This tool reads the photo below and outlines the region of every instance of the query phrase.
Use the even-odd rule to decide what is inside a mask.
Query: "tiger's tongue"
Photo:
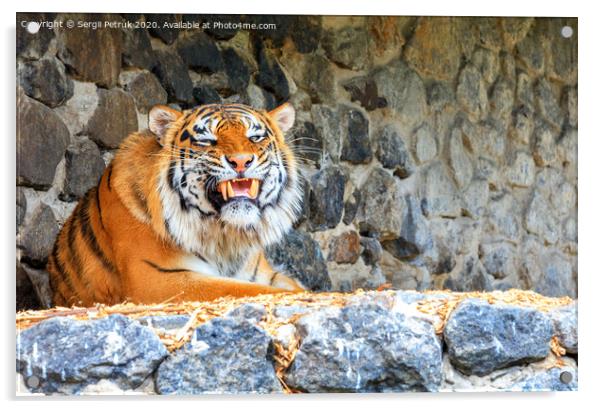
[[[235,181],[231,182],[233,192],[235,197],[242,196],[251,197],[250,191],[251,187],[251,180],[246,180],[242,181]]]

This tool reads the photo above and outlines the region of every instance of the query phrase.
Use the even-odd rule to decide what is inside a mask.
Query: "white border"
[[[600,218],[602,143],[601,120],[600,53],[602,37],[600,15],[593,2],[504,0],[500,1],[416,1],[356,0],[336,1],[314,0],[288,1],[232,0],[212,2],[202,0],[169,2],[150,0],[144,2],[105,0],[90,1],[74,0],[35,1],[29,0],[9,1],[2,3],[3,39],[2,89],[4,93],[1,112],[4,131],[0,139],[3,153],[1,186],[3,227],[2,243],[5,307],[1,320],[4,328],[2,371],[3,398],[11,401],[9,406],[79,407],[83,404],[95,407],[137,405],[163,408],[167,405],[180,407],[214,405],[222,407],[271,407],[302,408],[339,402],[351,407],[394,407],[497,408],[522,407],[528,405],[549,408],[587,407],[602,400],[598,396],[601,364],[598,343],[600,339],[600,308],[598,302],[602,288],[600,277]],[[579,393],[533,393],[527,394],[503,393],[380,395],[325,395],[281,397],[203,397],[178,399],[154,398],[118,399],[114,398],[75,400],[46,399],[42,402],[14,401],[14,290],[15,150],[15,33],[15,11],[150,12],[181,13],[286,14],[468,15],[494,16],[579,16],[579,111],[580,127],[579,150],[579,290],[580,299],[579,318],[580,328]]]

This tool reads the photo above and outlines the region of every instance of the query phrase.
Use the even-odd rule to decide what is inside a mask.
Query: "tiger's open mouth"
[[[240,197],[245,197],[251,199],[255,199],[258,194],[260,183],[259,179],[244,178],[240,179],[233,179],[220,182],[217,186],[217,190],[221,193],[223,200],[226,202],[233,198]]]

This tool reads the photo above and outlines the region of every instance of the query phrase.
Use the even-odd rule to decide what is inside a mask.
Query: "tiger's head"
[[[301,203],[301,191],[299,183],[298,166],[293,152],[285,140],[284,133],[292,127],[296,115],[293,106],[286,103],[269,112],[261,111],[239,104],[211,104],[180,112],[164,106],[154,107],[149,114],[149,128],[161,146],[161,158],[164,170],[159,188],[166,222],[177,219],[178,223],[168,226],[171,234],[187,242],[186,230],[195,230],[195,226],[205,227],[209,224],[230,233],[259,238],[264,246],[279,240],[297,219]]]

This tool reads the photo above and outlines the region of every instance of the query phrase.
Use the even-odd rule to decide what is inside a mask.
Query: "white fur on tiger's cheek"
[[[221,209],[220,217],[222,221],[236,227],[243,229],[247,229],[256,226],[260,220],[260,212],[257,206],[246,200],[235,200],[224,205]]]

